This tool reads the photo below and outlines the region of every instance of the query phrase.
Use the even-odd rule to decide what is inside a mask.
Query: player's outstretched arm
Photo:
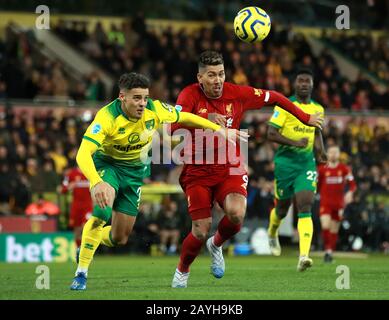
[[[308,144],[308,140],[307,138],[303,138],[299,140],[293,140],[286,137],[281,134],[278,129],[274,127],[270,124],[268,127],[267,135],[267,139],[270,141],[278,143],[284,145],[292,146],[300,148],[305,148]]]
[[[180,116],[178,122],[179,123],[189,127],[192,127],[206,129],[210,129],[220,134],[226,138],[233,143],[236,143],[237,140],[247,141],[247,139],[249,136],[246,132],[234,129],[228,129],[221,127],[221,126],[201,117],[198,116],[191,113],[184,112],[180,112]]]
[[[322,113],[318,112],[312,115],[306,113],[299,108],[295,105],[287,98],[282,94],[275,91],[266,91],[265,101],[266,105],[277,105],[283,109],[294,115],[296,117],[302,122],[307,125],[316,127],[320,129],[322,128],[323,118]]]

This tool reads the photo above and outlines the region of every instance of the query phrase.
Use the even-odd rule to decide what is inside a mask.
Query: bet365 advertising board
[[[12,263],[27,262],[35,263],[44,262],[64,262],[73,261],[75,256],[75,246],[73,233],[69,232],[62,232],[60,233],[0,233],[0,261]]]

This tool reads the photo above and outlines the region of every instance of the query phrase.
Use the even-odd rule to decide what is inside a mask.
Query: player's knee
[[[276,214],[279,219],[284,219],[286,217],[288,210],[288,208],[277,208],[276,210]]]
[[[193,221],[192,226],[192,232],[196,238],[202,241],[204,241],[207,239],[208,235],[211,225],[211,221]]]
[[[305,202],[307,203],[303,203],[299,205],[297,205],[297,207],[299,212],[305,212],[303,213],[307,212],[305,213],[311,212],[312,208],[312,203],[311,203]]]
[[[200,240],[200,241],[204,241],[206,240],[208,236],[208,232],[206,232],[202,230],[194,229],[196,230],[192,230],[192,232],[196,238]]]
[[[228,215],[229,220],[234,224],[242,224],[244,219],[244,212],[234,211],[232,213],[231,211]]]
[[[233,205],[226,208],[225,207],[225,212],[229,219],[233,224],[239,224],[243,223],[243,222],[245,215],[246,208],[242,206],[238,205]]]
[[[120,246],[126,245],[128,241],[128,237],[130,236],[126,235],[116,235],[112,234],[112,239],[115,244],[115,245]]]

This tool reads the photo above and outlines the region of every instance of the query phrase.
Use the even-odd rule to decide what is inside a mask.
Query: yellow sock
[[[275,208],[274,207],[271,211],[270,215],[270,219],[268,231],[268,235],[273,238],[277,236],[278,229],[280,225],[282,220],[277,216]]]
[[[107,223],[99,218],[92,216],[86,223],[83,228],[82,239],[80,250],[79,261],[79,268],[82,269],[87,270],[93,258],[95,252],[101,241],[102,236],[103,226]]]
[[[299,240],[300,256],[309,256],[310,247],[313,234],[313,224],[311,216],[311,213],[299,213],[298,216],[298,225],[297,225],[299,236]]]
[[[111,237],[111,226],[105,226],[102,231],[102,235],[101,244],[102,244],[108,247],[114,247],[115,245],[115,244]]]

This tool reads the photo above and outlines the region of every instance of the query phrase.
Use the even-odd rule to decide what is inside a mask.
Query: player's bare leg
[[[190,272],[189,271],[190,266],[200,252],[201,248],[207,237],[211,226],[212,220],[211,218],[204,218],[202,219],[197,219],[192,221],[192,230],[183,242],[181,250],[180,261],[176,269],[172,282],[172,288],[186,288]]]
[[[217,278],[223,277],[225,270],[225,265],[222,248],[223,243],[231,238],[240,231],[245,215],[247,202],[246,197],[238,193],[230,193],[225,197],[223,206],[225,213],[225,215],[219,223],[217,233],[209,239],[206,244],[212,258],[211,269],[211,273]]]
[[[299,243],[300,250],[299,259],[297,267],[297,270],[301,272],[312,266],[313,262],[309,257],[309,253],[313,234],[313,224],[311,216],[311,212],[314,199],[314,192],[307,190],[298,192],[295,196],[298,213],[298,221]]]
[[[128,239],[133,229],[136,220],[136,216],[131,216],[127,214],[115,211],[113,211],[112,219],[111,234],[111,240],[114,245],[125,245],[128,241]]]
[[[79,263],[80,247],[81,247],[82,235],[83,228],[85,224],[84,224],[81,226],[74,227],[73,231],[76,245],[76,261],[77,265]]]
[[[73,231],[76,244],[77,250],[80,247],[81,243],[82,232],[83,226],[77,226],[75,227],[74,227]]]
[[[271,210],[270,217],[268,232],[269,242],[269,247],[272,255],[277,256],[281,256],[281,248],[279,240],[278,231],[280,225],[282,221],[286,216],[288,211],[291,204],[291,199],[282,199],[276,200],[276,207]]]
[[[332,262],[332,253],[331,232],[331,215],[329,214],[322,214],[320,215],[321,229],[324,246],[325,255],[324,256],[324,262],[328,263]]]

